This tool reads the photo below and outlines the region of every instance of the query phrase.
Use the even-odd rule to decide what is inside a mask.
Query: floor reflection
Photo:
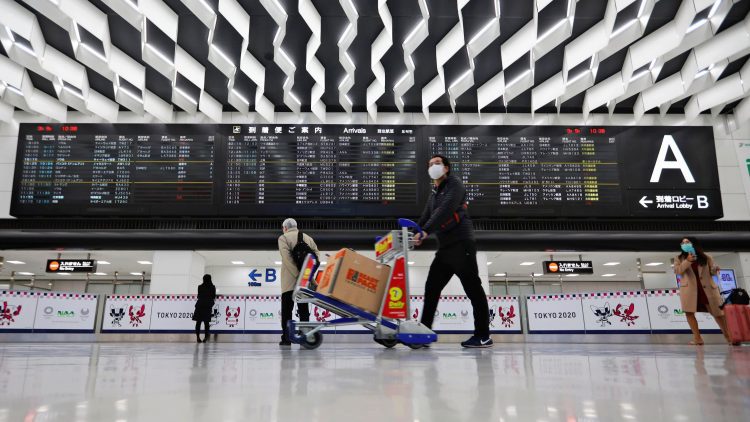
[[[376,345],[329,344],[313,351],[294,349],[280,350],[272,344],[50,344],[40,345],[8,344],[0,346],[0,421],[200,420],[325,421],[375,420],[406,421],[525,421],[622,420],[696,421],[700,420],[731,421],[750,420],[750,348],[718,346],[592,345],[498,345],[492,350],[463,350],[454,345],[441,345],[415,351],[399,347],[389,350]]]

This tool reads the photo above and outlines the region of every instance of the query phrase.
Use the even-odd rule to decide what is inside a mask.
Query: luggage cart
[[[377,260],[382,263],[392,265],[388,281],[378,313],[373,314],[331,297],[319,293],[312,289],[312,283],[318,263],[313,255],[309,255],[304,262],[294,290],[295,302],[312,304],[335,314],[340,317],[330,321],[317,322],[313,321],[307,322],[289,321],[286,328],[291,341],[307,349],[316,349],[323,341],[323,328],[361,325],[373,332],[374,341],[390,349],[399,343],[414,349],[418,349],[437,340],[437,334],[419,322],[410,319],[408,268],[408,251],[414,248],[414,235],[409,229],[422,232],[421,228],[413,221],[406,219],[398,219],[400,230],[393,230],[377,240],[375,246]]]

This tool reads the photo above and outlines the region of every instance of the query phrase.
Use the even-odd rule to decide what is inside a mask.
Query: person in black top
[[[196,338],[198,343],[204,343],[208,341],[210,336],[210,322],[215,301],[216,295],[216,288],[212,281],[210,273],[203,276],[203,283],[198,286],[198,298],[195,306],[195,310],[192,318],[196,323],[195,330]],[[202,321],[205,327],[205,335],[204,340],[200,340],[200,327]]]
[[[474,325],[474,335],[460,345],[468,348],[491,347],[493,342],[489,335],[489,308],[487,298],[479,277],[476,256],[476,247],[472,222],[468,214],[465,199],[465,189],[460,179],[450,173],[450,161],[444,156],[434,155],[429,162],[429,173],[434,182],[434,187],[418,223],[424,232],[415,236],[416,244],[420,245],[429,234],[436,233],[439,245],[438,250],[430,267],[425,287],[424,305],[421,322],[431,328],[441,292],[453,276],[457,275],[473,307]]]

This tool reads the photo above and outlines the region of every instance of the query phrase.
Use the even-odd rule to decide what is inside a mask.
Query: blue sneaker
[[[461,346],[467,348],[487,348],[492,347],[494,343],[492,339],[488,337],[484,339],[480,338],[480,337],[476,335],[461,343]]]

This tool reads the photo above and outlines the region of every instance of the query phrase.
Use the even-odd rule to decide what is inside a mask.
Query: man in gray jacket
[[[282,262],[281,277],[281,285],[282,293],[281,297],[282,337],[279,346],[290,346],[291,344],[286,332],[287,322],[292,319],[292,315],[294,306],[293,291],[300,271],[292,256],[292,251],[297,244],[299,239],[299,232],[297,226],[297,222],[293,219],[289,218],[283,221],[282,228],[283,234],[278,239],[278,247]],[[301,321],[309,321],[310,314],[308,304],[298,304],[298,312]],[[310,236],[303,234],[303,240],[318,257],[320,257],[320,253],[314,241]]]

